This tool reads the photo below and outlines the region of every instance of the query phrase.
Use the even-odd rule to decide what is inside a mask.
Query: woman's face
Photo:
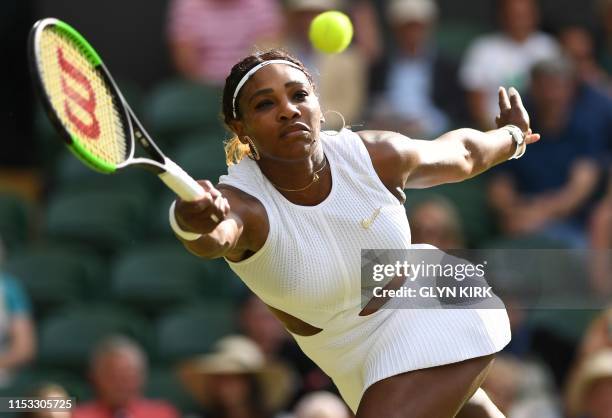
[[[301,70],[285,64],[271,64],[259,70],[245,85],[240,93],[239,106],[242,119],[232,123],[232,127],[244,143],[244,136],[250,137],[254,142],[260,155],[264,158],[286,160],[295,160],[307,158],[313,153],[315,142],[319,135],[322,115],[318,99],[311,84],[306,76]]]

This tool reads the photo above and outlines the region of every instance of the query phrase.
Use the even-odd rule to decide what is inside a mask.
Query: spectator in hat
[[[434,39],[438,8],[434,0],[392,0],[387,7],[387,20],[392,29],[395,40],[392,52],[384,57],[372,72],[377,76],[371,87],[374,101],[369,113],[369,127],[374,128],[381,126],[413,137],[426,138],[433,138],[452,127],[455,121],[465,119],[461,112],[464,107],[464,94],[458,84],[458,65],[437,48]]]
[[[592,418],[612,418],[612,349],[605,348],[590,355],[582,361],[578,368],[576,374],[569,380],[567,391],[567,404],[568,412],[570,417]]]
[[[200,405],[202,410],[200,416],[204,418],[269,418],[284,408],[293,390],[293,377],[291,371],[283,364],[276,362],[267,362],[263,353],[253,341],[246,337],[238,335],[231,335],[223,338],[216,343],[212,353],[200,356],[187,361],[179,367],[179,376],[186,389]]]

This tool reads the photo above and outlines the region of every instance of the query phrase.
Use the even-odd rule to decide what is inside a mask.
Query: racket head
[[[48,115],[55,126],[61,133],[70,150],[82,161],[92,169],[105,173],[114,173],[119,165],[131,157],[134,148],[131,123],[123,98],[98,54],[85,38],[69,25],[59,19],[46,18],[37,22],[30,32],[29,47],[30,70],[37,90],[42,100]]]

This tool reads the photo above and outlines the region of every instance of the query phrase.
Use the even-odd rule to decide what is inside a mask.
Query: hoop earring
[[[346,122],[344,117],[339,111],[333,110],[328,110],[323,113],[322,123],[323,122],[324,124],[326,117],[325,119],[325,115],[331,113],[335,114],[339,116],[342,122],[340,129],[336,131],[332,130],[326,130],[326,132],[329,135],[335,136],[339,134],[342,129],[347,128]]]
[[[254,143],[250,137],[246,136],[244,138],[246,139],[249,144],[250,151],[249,156],[251,159],[256,160],[256,161],[260,159],[260,155]]]

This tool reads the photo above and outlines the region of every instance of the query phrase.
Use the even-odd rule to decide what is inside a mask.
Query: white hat
[[[434,20],[437,16],[438,12],[438,8],[435,0],[391,0],[387,12],[388,19],[391,23],[396,24],[413,21],[422,22],[428,22]]]
[[[599,379],[612,378],[612,348],[604,348],[587,357],[580,366],[576,374],[569,384],[568,391],[568,408],[572,414],[579,414],[584,412],[584,396],[590,385]]]
[[[286,0],[286,9],[293,11],[307,11],[332,10],[341,9],[343,5],[343,0]]]
[[[215,345],[212,353],[196,357],[182,364],[179,368],[179,376],[185,386],[192,396],[205,405],[210,404],[210,386],[215,383],[211,380],[211,375],[226,374],[252,374],[257,378],[263,392],[263,402],[270,409],[274,411],[282,407],[289,398],[293,389],[294,379],[293,372],[283,363],[266,361],[263,353],[251,339],[240,335],[232,335],[221,338]]]

